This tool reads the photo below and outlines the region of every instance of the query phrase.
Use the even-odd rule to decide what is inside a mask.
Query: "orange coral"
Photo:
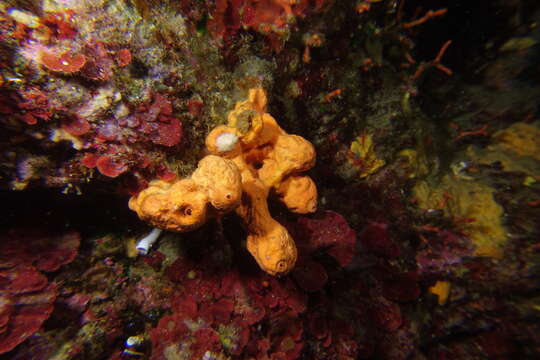
[[[141,218],[160,228],[176,231],[186,231],[202,225],[208,217],[206,204],[211,203],[210,210],[215,214],[223,214],[234,209],[243,220],[248,232],[247,247],[262,269],[272,275],[287,274],[294,266],[297,256],[296,246],[288,231],[271,216],[267,204],[268,197],[271,191],[292,211],[300,214],[316,211],[317,189],[312,179],[301,173],[311,168],[315,162],[315,152],[311,143],[299,136],[287,134],[266,111],[267,99],[263,89],[250,89],[248,100],[236,104],[235,109],[229,113],[227,126],[219,126],[210,132],[206,140],[207,148],[211,154],[203,159],[190,179],[183,179],[171,184],[155,180],[150,187],[131,199],[129,205]]]

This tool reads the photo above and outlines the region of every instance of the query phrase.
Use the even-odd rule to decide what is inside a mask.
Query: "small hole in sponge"
[[[230,195],[232,194],[227,194],[226,197],[226,199],[230,200],[232,196]]]
[[[191,216],[193,212],[192,208],[187,206],[184,206],[179,209],[181,214],[187,216]]]
[[[262,162],[255,162],[253,165],[254,169],[258,170],[258,169],[262,168],[263,164]]]

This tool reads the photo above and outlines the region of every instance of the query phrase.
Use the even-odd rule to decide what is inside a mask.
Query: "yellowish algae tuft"
[[[488,165],[495,163],[500,163],[504,171],[515,172],[521,172],[526,174],[523,180],[525,185],[533,183],[540,180],[540,140],[540,129],[533,125],[521,122],[516,123],[505,129],[497,132],[493,135],[493,142],[485,149],[481,149],[471,146],[467,150],[467,157],[479,163]]]
[[[507,240],[507,235],[502,223],[503,208],[494,200],[494,190],[488,186],[475,182],[459,179],[451,175],[446,175],[436,187],[429,186],[426,181],[419,181],[413,189],[413,195],[422,209],[441,209],[447,217],[453,218],[460,225],[463,232],[470,236],[471,240],[475,246],[475,255],[496,258],[500,258],[504,255],[502,249]]]
[[[77,150],[82,150],[84,147],[84,141],[82,140],[78,137],[71,134],[65,130],[61,128],[57,128],[59,129],[54,129],[51,133],[50,140],[54,142],[69,141],[72,143],[72,147]]]
[[[426,176],[429,172],[429,168],[427,160],[424,153],[413,149],[405,149],[398,152],[398,157],[403,158],[403,167],[407,172],[409,178],[416,178]]]
[[[475,255],[496,258],[501,258],[503,254],[503,248],[507,240],[507,235],[502,223],[503,209],[494,199],[494,189],[477,181],[472,177],[446,175],[439,183],[433,186],[425,181],[419,181],[413,189],[413,193],[420,207],[424,209],[440,209],[444,211],[445,215],[456,220],[463,232],[469,235],[475,246]],[[530,124],[521,122],[516,123],[494,134],[491,145],[483,149],[471,146],[466,151],[467,163],[492,164],[496,162],[500,163],[505,171],[524,173],[523,185],[530,186],[540,179],[540,128]],[[410,164],[414,164],[414,153],[407,152],[400,155],[406,158]]]
[[[137,249],[137,240],[135,237],[131,236],[127,237],[124,241],[124,247],[125,253],[128,258],[136,258],[139,254],[138,250]]]
[[[493,138],[496,142],[495,146],[502,148],[504,150],[512,152],[520,156],[527,156],[532,157],[538,161],[540,161],[540,129],[532,125],[522,122],[518,122],[503,130],[499,131],[493,135]]]
[[[351,144],[350,147],[349,161],[353,167],[357,169],[360,178],[365,178],[374,173],[380,168],[385,165],[385,161],[377,157],[371,135],[367,134],[359,135]]]
[[[448,299],[451,286],[450,282],[446,281],[437,281],[433,286],[429,288],[430,292],[438,297],[438,304],[442,306],[443,305],[445,305]]]
[[[501,46],[500,50],[501,52],[522,51],[532,47],[538,44],[538,43],[534,38],[530,37],[517,37],[509,40]]]

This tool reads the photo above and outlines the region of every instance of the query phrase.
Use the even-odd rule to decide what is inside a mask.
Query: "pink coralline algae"
[[[86,63],[86,58],[84,55],[78,54],[61,53],[59,54],[49,50],[43,50],[40,57],[39,62],[48,69],[52,71],[66,73],[68,74],[78,72]]]
[[[166,96],[156,93],[153,102],[149,105],[140,107],[134,118],[125,119],[126,125],[148,135],[153,143],[170,147],[177,145],[182,137],[182,124],[178,118],[172,116],[173,109],[170,101]]]
[[[108,50],[103,42],[89,42],[85,47],[83,51],[86,55],[86,61],[83,67],[81,67],[81,75],[89,79],[96,81],[107,81],[113,76],[113,70],[116,64],[112,56],[117,55],[113,52]]]
[[[192,118],[199,116],[203,101],[197,93],[191,108],[197,114],[189,115],[185,99],[173,93],[172,86],[155,86],[142,82],[136,84],[137,96],[127,96],[134,84],[131,75],[136,62],[146,68],[147,64],[138,57],[137,40],[113,41],[96,33],[89,35],[82,31],[90,21],[95,26],[91,7],[83,6],[68,10],[73,4],[65,4],[65,10],[53,12],[48,9],[32,17],[35,23],[31,28],[8,14],[12,11],[4,11],[0,17],[0,26],[4,25],[1,40],[18,41],[17,62],[21,62],[21,73],[28,79],[35,77],[35,81],[22,81],[16,86],[3,86],[0,90],[0,121],[28,140],[23,147],[25,151],[31,147],[44,151],[50,161],[45,171],[37,171],[23,184],[13,175],[16,180],[8,184],[12,187],[55,186],[75,185],[97,179],[121,177],[120,192],[138,192],[150,180],[156,178],[171,179],[174,175],[164,160],[181,142],[184,133],[182,121],[175,113],[181,111]],[[71,145],[77,152],[50,152],[51,147],[62,148]],[[159,64],[160,78],[176,67]],[[11,162],[15,169],[20,159],[28,156],[22,154]]]
[[[126,161],[120,154],[128,152],[127,147],[131,148],[129,162],[133,167],[145,168],[149,165],[146,158],[137,152],[138,146],[143,144],[145,139],[155,144],[170,147],[176,146],[180,143],[183,133],[181,120],[172,115],[173,110],[171,102],[166,96],[156,93],[151,103],[140,105],[136,111],[126,117],[118,119],[111,118],[103,125],[96,128],[97,133],[96,140],[103,145],[96,144],[95,148],[102,158],[107,157],[101,160],[101,167],[98,159],[96,163],[101,173],[110,177],[115,177],[127,170]],[[93,161],[87,162],[93,156],[86,152],[82,161],[85,166],[92,167]],[[121,146],[126,148],[122,152]],[[133,158],[134,154],[138,158]]]
[[[411,355],[415,350],[414,332],[409,324],[405,324],[396,331],[384,334],[380,340],[378,346],[378,352],[381,356],[381,358],[389,360],[400,360],[409,359]]]
[[[323,252],[335,259],[339,266],[343,267],[348,265],[352,260],[355,254],[356,238],[356,232],[350,228],[345,218],[333,211],[324,211],[315,215],[313,218],[303,217],[293,224],[288,224],[288,229],[294,236],[296,240],[298,249],[298,262],[292,273],[293,276],[302,289],[309,292],[321,291],[328,279],[327,271],[323,265],[312,259],[317,254]]]
[[[418,276],[416,272],[411,271],[403,273],[394,273],[388,270],[382,277],[382,294],[386,299],[399,302],[415,301],[420,295],[420,289],[418,283]]]
[[[114,178],[118,176],[127,170],[127,166],[123,163],[121,161],[117,160],[111,156],[103,155],[98,158],[96,162],[96,166],[99,171],[104,175],[109,177]]]
[[[330,1],[326,0],[320,0],[314,1],[302,0],[293,2],[286,0],[264,0],[260,1],[246,0],[218,0],[216,4],[209,23],[209,28],[214,37],[222,39],[237,32],[242,28],[251,29],[259,32],[267,36],[274,50],[280,51],[283,45],[283,40],[286,36],[292,25],[296,22],[296,18],[302,18],[311,13],[316,13],[321,11]]]
[[[100,123],[86,121],[82,116],[75,114],[70,118],[63,121],[63,129],[87,143],[86,150],[79,158],[82,166],[91,169],[96,169],[106,177],[115,178],[123,174],[130,174],[133,184],[128,184],[124,187],[130,192],[137,192],[146,185],[146,181],[156,177],[166,180],[172,180],[176,175],[162,161],[164,156],[155,151],[149,151],[149,143],[170,148],[178,146],[181,142],[183,134],[183,128],[181,120],[173,115],[173,107],[171,101],[166,95],[155,93],[150,101],[141,104],[127,115],[121,118],[111,117]]]
[[[63,39],[72,39],[77,32],[74,26],[73,18],[75,14],[72,10],[68,10],[64,12],[52,12],[45,14],[41,20],[41,24],[45,27],[50,38]]]
[[[0,290],[0,354],[10,351],[16,346],[25,340],[40,328],[43,322],[49,317],[53,310],[53,304],[57,294],[57,289],[55,284],[47,284],[45,280],[42,287],[32,286],[25,287],[22,283],[16,284],[20,287],[17,292],[12,292],[7,289]],[[27,273],[20,276],[27,276],[30,274]],[[2,278],[3,283],[7,278]],[[5,274],[5,269],[1,271]]]
[[[128,50],[130,49],[123,48],[125,49],[120,49],[116,54],[116,62],[118,66],[123,67],[124,67],[130,64],[132,60],[132,56],[130,51]]]
[[[16,93],[12,92],[4,92],[0,91],[0,114],[15,114],[20,120],[28,125],[36,125],[39,120],[49,121],[59,106],[50,102],[48,98],[44,92],[38,88],[30,86]]]
[[[165,270],[170,280],[178,284],[171,296],[171,314],[164,317],[151,332],[153,348],[152,359],[160,359],[169,353],[181,354],[187,359],[198,359],[206,355],[264,359],[280,359],[293,360],[301,357],[311,335],[319,346],[326,348],[331,358],[352,358],[363,351],[362,346],[356,344],[354,327],[346,322],[334,320],[330,310],[339,305],[329,300],[320,313],[318,305],[308,309],[309,293],[313,293],[313,300],[326,297],[323,290],[330,276],[326,267],[337,269],[350,263],[355,253],[356,235],[341,215],[331,211],[322,211],[312,218],[302,217],[297,222],[286,224],[298,241],[301,260],[292,276],[287,278],[275,278],[261,272],[245,272],[233,266],[225,268],[212,260],[211,254],[202,255],[202,261],[192,261],[187,258],[179,258]],[[386,307],[377,308],[382,325],[394,329],[402,323],[398,305],[383,299]],[[397,315],[391,311],[389,321],[382,315],[385,309],[397,310]],[[321,256],[327,258],[325,262],[319,262]],[[362,301],[356,298],[355,303]]]
[[[298,235],[297,245],[301,253],[308,254],[312,253],[318,250],[324,250],[338,262],[340,266],[347,266],[352,260],[355,254],[356,234],[354,230],[350,228],[344,217],[337,213],[332,211],[325,211],[318,214],[313,218],[303,217],[298,220],[296,228]]]
[[[291,279],[277,279],[262,272],[242,276],[236,268],[218,269],[210,261],[194,262],[181,258],[165,270],[170,279],[179,285],[171,296],[171,315],[164,316],[151,332],[151,337],[153,346],[152,359],[163,359],[166,353],[182,354],[187,359],[200,359],[206,354],[223,354],[229,356],[251,356],[258,359],[297,359],[303,346],[302,336],[303,330],[301,314],[306,311],[307,298]]]
[[[58,292],[56,284],[52,283],[39,271],[52,272],[57,270],[62,266],[72,261],[76,257],[80,241],[78,233],[68,233],[57,236],[45,236],[37,232],[10,231],[0,237],[0,354],[7,352],[25,340],[40,328],[43,322],[51,315]]]
[[[320,312],[315,311],[309,314],[309,319],[307,323],[307,331],[310,337],[317,339],[315,343],[324,358],[331,359],[345,359],[368,358],[372,355],[370,351],[362,351],[366,336],[363,336],[361,340],[355,336],[355,328],[352,323],[345,321],[329,317]]]
[[[91,128],[89,122],[84,118],[80,116],[75,115],[68,118],[64,118],[62,122],[62,128],[69,133],[74,136],[80,136],[86,134]]]
[[[391,302],[387,300],[382,297],[378,297],[367,306],[367,310],[368,310],[371,317],[371,320],[376,327],[386,332],[392,332],[397,330],[401,325],[403,320],[402,318],[400,306],[398,304]]]
[[[416,261],[418,265],[418,269],[420,273],[431,274],[444,274],[450,272],[452,268],[462,263],[464,258],[473,254],[473,248],[472,244],[468,238],[449,231],[442,230],[424,238],[428,243],[416,254]]]
[[[326,270],[323,265],[315,261],[309,260],[303,260],[298,263],[292,273],[293,276],[298,283],[305,291],[312,292],[318,291],[322,289],[326,283],[328,279],[328,275]]]
[[[371,222],[359,235],[361,243],[366,250],[379,256],[386,258],[394,258],[399,257],[400,253],[399,245],[394,241],[388,229],[388,224],[375,222]]]

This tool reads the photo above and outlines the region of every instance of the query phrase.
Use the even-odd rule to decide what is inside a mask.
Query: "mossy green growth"
[[[235,348],[239,336],[238,331],[234,326],[228,326],[221,324],[218,329],[219,338],[222,345],[229,352]]]
[[[200,35],[204,35],[208,32],[207,31],[208,13],[204,13],[201,19],[196,25],[196,30]]]

